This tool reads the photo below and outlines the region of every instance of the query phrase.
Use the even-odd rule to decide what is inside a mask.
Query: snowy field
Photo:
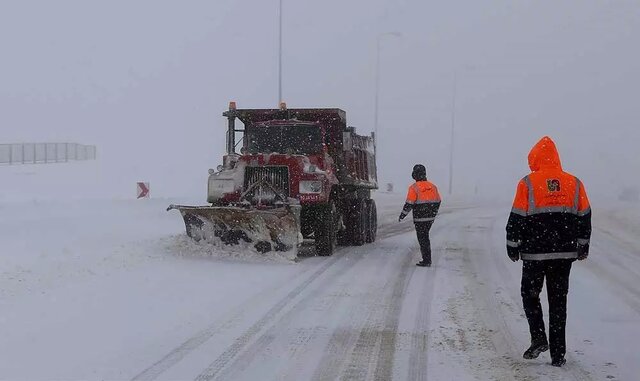
[[[529,362],[520,357],[528,345],[528,330],[520,299],[520,263],[514,264],[506,257],[504,231],[511,199],[499,203],[445,198],[442,213],[431,231],[435,265],[430,269],[413,266],[419,255],[411,221],[396,222],[403,200],[403,194],[377,194],[380,227],[378,241],[367,246],[340,248],[333,257],[314,257],[311,248],[302,248],[304,256],[296,261],[267,257],[248,251],[196,244],[185,238],[180,215],[164,210],[169,203],[198,202],[197,198],[134,200],[121,188],[100,178],[91,165],[62,165],[0,169],[0,380],[131,380],[360,380],[638,380],[640,373],[637,345],[640,341],[640,206],[593,202],[594,228],[590,258],[573,266],[569,298],[567,367],[551,368],[548,352]]]

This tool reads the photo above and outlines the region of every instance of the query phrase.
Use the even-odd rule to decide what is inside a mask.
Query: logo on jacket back
[[[561,189],[560,182],[558,179],[547,179],[547,186],[549,191],[552,192],[560,192]]]

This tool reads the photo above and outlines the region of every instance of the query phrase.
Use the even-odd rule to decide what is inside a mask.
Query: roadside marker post
[[[150,186],[148,182],[137,182],[137,199],[145,198],[146,199],[150,198]]]

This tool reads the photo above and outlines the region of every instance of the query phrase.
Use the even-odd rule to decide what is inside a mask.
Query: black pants
[[[545,276],[547,281],[547,292],[549,307],[549,340],[551,359],[564,357],[566,350],[565,331],[567,316],[567,297],[569,286],[569,278],[571,267],[573,261],[568,259],[557,259],[555,260],[544,260],[536,261],[524,260],[521,285],[521,292],[524,309],[529,325],[532,342],[547,342],[542,309],[539,296],[542,289]]]
[[[433,224],[433,220],[428,222],[416,222],[415,225],[418,241],[419,242],[423,261],[431,264],[431,252],[429,232]]]

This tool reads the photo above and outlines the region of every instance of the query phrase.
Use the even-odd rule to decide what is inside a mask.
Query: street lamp
[[[278,104],[279,106],[283,99],[282,96],[282,4],[283,0],[279,0],[279,45],[278,68]]]
[[[380,51],[382,39],[386,36],[398,37],[399,39],[403,35],[399,32],[387,32],[377,35],[376,55],[375,76],[375,93],[374,116],[374,132],[377,141],[378,129],[379,102],[380,69]]]
[[[451,119],[451,127],[450,146],[449,169],[449,175],[448,194],[450,195],[452,194],[453,176],[453,161],[454,153],[455,119],[457,87],[457,72],[454,72],[453,85],[452,96]]]
[[[374,149],[376,152],[376,157],[378,157],[377,148],[378,135],[379,113],[379,98],[380,76],[380,55],[381,45],[382,39],[386,36],[402,38],[402,34],[399,32],[386,32],[384,33],[378,34],[376,44],[376,52],[375,75],[375,93],[374,116]]]
[[[456,120],[455,116],[456,112],[456,106],[458,86],[458,72],[461,71],[463,75],[470,71],[474,71],[477,67],[470,65],[465,65],[459,69],[461,70],[456,69],[453,76],[452,93],[451,120],[450,152],[449,163],[449,186],[448,193],[452,195],[453,181],[453,170],[454,148],[455,126]]]

